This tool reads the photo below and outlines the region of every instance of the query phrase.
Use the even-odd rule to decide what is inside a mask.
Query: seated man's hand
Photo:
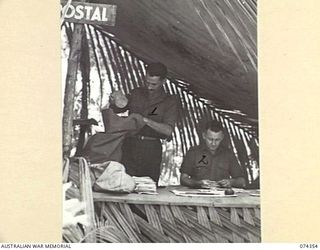
[[[210,182],[210,180],[201,180],[200,183],[200,187],[202,188],[209,189],[211,187]]]
[[[215,181],[208,180],[206,179],[207,180],[203,180],[199,181],[201,182],[201,186],[202,188],[206,188],[210,189],[208,188],[213,188],[218,186],[217,182]]]
[[[231,179],[223,179],[217,182],[219,186],[227,188],[230,188],[232,185]]]

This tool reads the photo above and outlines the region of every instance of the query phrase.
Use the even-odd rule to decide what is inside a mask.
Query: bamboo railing
[[[79,225],[75,227],[69,227],[69,232],[64,231],[63,238],[64,242],[95,242],[136,243],[145,242],[190,243],[194,242],[223,243],[261,242],[260,197],[252,197],[247,192],[237,193],[237,197],[193,197],[193,200],[189,197],[175,196],[170,190],[183,188],[181,187],[168,187],[164,189],[159,189],[156,196],[133,193],[125,195],[121,194],[92,192],[90,173],[86,160],[81,157],[65,163],[65,168],[69,174],[69,180],[75,183],[79,188],[73,187],[65,194],[67,198],[78,198],[85,202],[85,213],[88,217],[90,224],[82,229]]]
[[[169,205],[151,205],[133,204],[106,202],[100,203],[101,211],[100,219],[103,221],[109,221],[110,225],[122,231],[126,238],[126,242],[130,242],[134,243],[143,242],[172,243],[201,243],[205,242],[210,243],[234,243],[253,242],[257,243],[261,241],[259,211],[255,214],[254,208],[220,208],[196,206],[191,209],[190,207]]]

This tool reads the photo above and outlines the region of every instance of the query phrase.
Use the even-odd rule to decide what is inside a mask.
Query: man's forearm
[[[156,122],[148,118],[143,118],[143,119],[146,124],[146,125],[150,127],[156,131],[169,137],[172,134],[173,130],[171,126],[167,124],[163,123]]]

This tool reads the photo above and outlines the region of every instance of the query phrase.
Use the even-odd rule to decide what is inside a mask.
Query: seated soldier
[[[227,145],[225,145],[224,140],[225,135],[221,124],[217,121],[211,121],[206,123],[206,125],[202,134],[203,142],[201,145],[189,149],[184,159],[180,169],[181,175],[180,179],[181,185],[197,188],[210,188],[213,183],[226,188],[234,187],[245,188],[245,173],[239,165],[232,151],[228,149]]]

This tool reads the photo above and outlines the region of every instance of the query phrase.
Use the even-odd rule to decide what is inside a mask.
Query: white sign
[[[113,26],[115,25],[116,9],[116,5],[98,4],[87,3],[73,2],[68,6],[65,1],[61,1],[61,14],[65,13],[64,14],[64,19],[67,21],[72,22],[92,24],[106,25]]]

